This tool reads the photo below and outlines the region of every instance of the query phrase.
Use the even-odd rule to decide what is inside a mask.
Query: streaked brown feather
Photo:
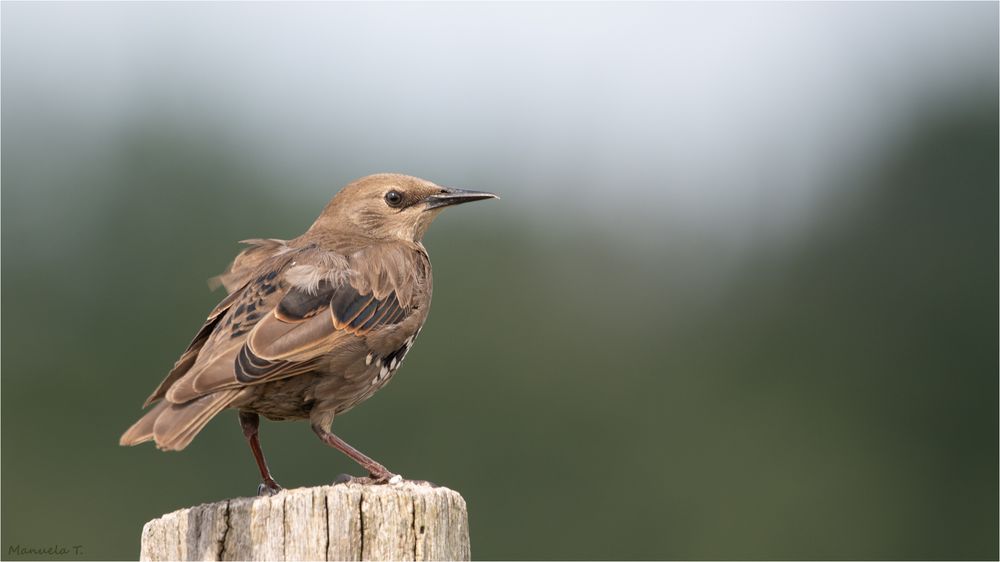
[[[220,280],[233,292],[218,305],[184,354],[150,400],[163,399],[121,438],[130,445],[153,438],[161,449],[183,449],[215,414],[227,407],[269,404],[249,389],[309,373],[353,373],[357,362],[373,349],[385,356],[422,325],[430,292],[429,262],[420,244],[395,243],[370,245],[346,254],[333,253],[310,244],[271,240],[252,241],[254,245],[241,253]],[[378,388],[350,379],[343,389],[358,396],[336,399],[353,405]],[[409,327],[398,334],[391,328],[405,322]],[[420,317],[406,321],[419,305]],[[383,344],[381,337],[381,329],[390,329]],[[326,385],[319,385],[316,393],[329,392]],[[302,379],[306,386],[318,384]]]
[[[119,444],[123,446],[132,446],[155,439],[154,438],[153,428],[158,417],[167,409],[171,407],[171,403],[167,401],[162,401],[147,412],[137,421],[121,436]]]
[[[158,448],[165,450],[180,450],[186,447],[202,428],[220,411],[226,407],[241,393],[240,389],[223,391],[202,396],[192,401],[182,404],[172,404],[157,415],[153,428],[153,434]]]
[[[394,291],[399,302],[405,308],[412,307],[414,296],[427,290],[426,271],[429,267],[429,261],[425,265],[426,255],[421,246],[414,244],[396,243],[373,244],[352,254],[348,259],[352,273],[351,283],[360,294],[372,293],[379,301],[385,298]]]
[[[188,372],[195,363],[202,348],[214,331],[221,320],[224,312],[228,310],[238,297],[238,293],[233,293],[222,300],[213,310],[191,343],[162,382],[146,400],[143,405],[144,409],[157,400],[164,397],[170,386]]]
[[[260,266],[252,280],[237,293],[230,296],[233,300],[187,374],[170,387],[165,396],[173,403],[182,403],[206,394],[249,384],[258,384],[307,372],[315,368],[315,362],[332,351],[338,337],[367,335],[377,328],[401,322],[410,310],[396,297],[397,293],[413,296],[414,290],[422,290],[420,284],[412,282],[426,261],[426,256],[400,244],[385,244],[367,248],[350,256],[347,260],[330,259],[327,252],[311,248],[284,250]],[[315,286],[299,287],[290,284],[285,274],[291,267],[314,266],[322,279]],[[331,264],[352,266],[342,277],[347,281],[339,286],[329,282],[325,269]],[[394,284],[404,280],[411,280],[411,286]],[[407,274],[395,270],[400,268],[412,272]],[[319,314],[325,307],[330,314]]]
[[[253,274],[264,262],[281,253],[291,250],[285,240],[275,239],[249,239],[239,242],[250,246],[240,252],[224,273],[209,279],[210,287],[215,288],[221,285],[225,287],[227,291],[231,293],[247,284]]]
[[[187,402],[205,394],[237,386],[233,365],[239,350],[260,320],[270,313],[288,288],[281,280],[281,273],[293,261],[291,257],[295,253],[282,250],[279,254],[261,264],[252,276],[252,280],[226,298],[232,301],[201,349],[195,362],[184,376],[179,379],[166,391],[165,398],[174,403]]]

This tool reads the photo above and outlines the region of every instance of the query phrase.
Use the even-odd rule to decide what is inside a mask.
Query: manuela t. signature
[[[83,545],[73,545],[67,546],[56,544],[48,546],[28,545],[14,544],[7,547],[7,555],[34,556],[54,557],[61,556],[79,556],[83,554]]]

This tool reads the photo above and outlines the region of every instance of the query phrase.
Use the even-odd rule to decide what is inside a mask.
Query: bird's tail
[[[239,389],[221,391],[206,395],[182,404],[174,404],[164,399],[159,402],[123,434],[119,442],[121,446],[132,446],[155,439],[156,446],[162,450],[183,450],[214,416],[220,411],[230,405],[239,393]]]

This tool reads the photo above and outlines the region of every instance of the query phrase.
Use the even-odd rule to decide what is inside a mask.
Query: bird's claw
[[[259,484],[257,494],[259,496],[271,496],[275,495],[283,490],[283,487],[282,487],[274,481],[272,480],[270,481],[266,481]]]
[[[345,473],[341,473],[333,480],[333,485],[342,484],[347,484],[356,481],[358,478],[351,475]]]
[[[396,484],[402,482],[403,478],[399,475],[387,471],[383,472],[375,473],[370,473],[369,478],[372,484],[376,484],[380,485],[385,484]]]

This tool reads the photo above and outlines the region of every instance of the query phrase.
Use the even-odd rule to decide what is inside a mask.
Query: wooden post
[[[466,504],[461,495],[446,488],[405,482],[392,485],[345,484],[288,490],[271,497],[238,498],[179,510],[148,522],[143,528],[140,559],[144,561],[183,560],[471,560]]]

